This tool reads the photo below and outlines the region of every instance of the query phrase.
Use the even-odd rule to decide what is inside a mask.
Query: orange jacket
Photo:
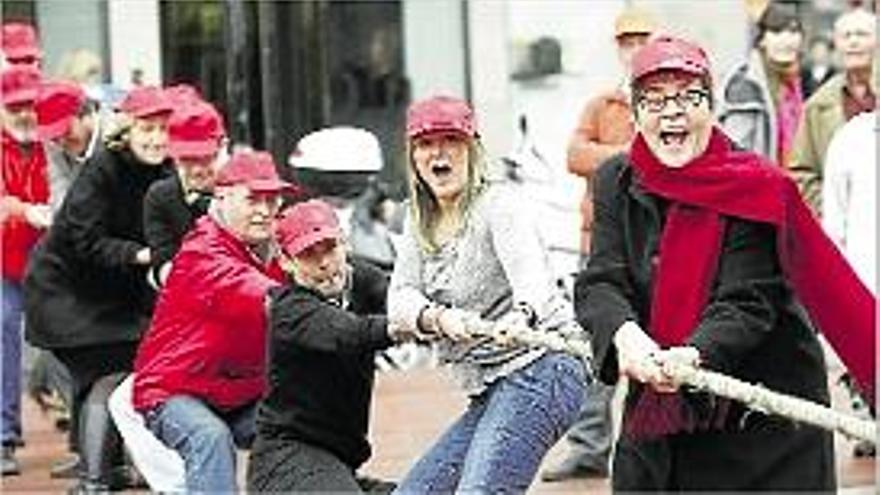
[[[618,89],[600,94],[588,102],[580,117],[578,125],[569,143],[567,151],[567,171],[585,178],[587,185],[581,204],[582,223],[581,252],[585,254],[589,252],[590,242],[590,233],[593,217],[591,188],[590,183],[600,165],[613,155],[626,151],[635,132],[629,98],[624,92]]]

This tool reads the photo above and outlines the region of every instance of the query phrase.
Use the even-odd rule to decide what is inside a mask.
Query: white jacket
[[[837,131],[833,137],[826,154],[822,192],[822,220],[825,230],[838,246],[866,286],[875,294],[877,286],[876,271],[876,209],[877,129],[877,111],[861,114],[853,118]]]

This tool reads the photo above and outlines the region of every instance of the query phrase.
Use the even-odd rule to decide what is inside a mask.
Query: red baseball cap
[[[429,133],[449,131],[460,133],[469,137],[477,137],[476,121],[474,113],[470,106],[462,99],[446,96],[437,96],[416,102],[409,106],[407,114],[407,137],[411,139]]]
[[[86,94],[80,86],[67,82],[52,82],[45,84],[41,89],[35,107],[37,115],[37,133],[40,139],[52,140],[61,138],[70,130],[71,124],[76,117],[86,99]]]
[[[676,70],[700,76],[710,76],[710,63],[704,50],[697,45],[686,40],[667,35],[660,35],[652,39],[634,55],[632,62],[632,80],[635,81],[649,74],[664,70]]]
[[[168,122],[168,154],[175,159],[186,157],[203,157],[215,155],[220,146],[220,140],[225,134],[222,118],[213,105],[203,101],[192,101],[174,110]]]
[[[173,109],[172,103],[162,88],[154,86],[139,86],[129,91],[123,100],[118,104],[117,109],[136,118],[143,118],[165,113],[171,113]]]
[[[283,181],[279,178],[275,164],[270,154],[264,151],[240,151],[234,153],[228,162],[220,169],[216,181],[217,187],[243,185],[253,192],[259,192],[276,193],[293,191],[297,188],[291,184]]]
[[[29,24],[20,22],[11,22],[3,24],[2,29],[2,50],[6,59],[13,63],[20,60],[37,59],[41,59],[41,52],[36,32],[33,26]]]
[[[41,76],[40,72],[36,67],[28,65],[12,65],[2,72],[0,86],[2,86],[2,104],[5,106],[35,102],[39,93],[41,82]]]
[[[317,199],[298,203],[284,211],[281,218],[277,221],[275,231],[277,240],[284,252],[290,256],[296,256],[306,249],[321,241],[328,239],[339,239],[343,237],[343,232],[333,208],[325,202]]]

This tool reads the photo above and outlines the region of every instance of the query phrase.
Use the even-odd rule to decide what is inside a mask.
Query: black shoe
[[[579,459],[573,456],[565,459],[558,464],[550,467],[542,471],[541,476],[541,480],[547,482],[556,482],[578,478],[608,478],[608,469],[604,466],[598,466],[591,464],[585,464]]]
[[[15,456],[15,447],[11,446],[2,446],[2,477],[11,476],[20,474],[20,466]]]
[[[80,457],[76,454],[70,454],[70,455],[53,463],[50,469],[50,478],[55,479],[74,479],[78,477],[80,466]]]
[[[358,475],[356,478],[356,482],[365,494],[376,495],[386,495],[392,493],[397,486],[396,482],[393,482],[367,476],[362,476]]]
[[[66,492],[69,495],[109,495],[111,491],[110,487],[102,483],[80,480]]]
[[[876,446],[871,442],[866,440],[862,440],[855,444],[853,451],[853,455],[858,458],[869,457],[876,457]]]

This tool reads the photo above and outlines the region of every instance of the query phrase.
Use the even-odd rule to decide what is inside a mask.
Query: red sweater
[[[42,145],[38,143],[32,143],[30,152],[26,155],[17,141],[8,132],[2,130],[2,181],[0,181],[0,198],[14,197],[25,203],[38,204],[47,204],[49,196],[46,158]],[[43,229],[38,229],[29,224],[22,215],[14,212],[8,216],[3,215],[0,224],[0,237],[2,244],[2,278],[20,282],[23,278],[28,258],[31,250],[43,233]]]

